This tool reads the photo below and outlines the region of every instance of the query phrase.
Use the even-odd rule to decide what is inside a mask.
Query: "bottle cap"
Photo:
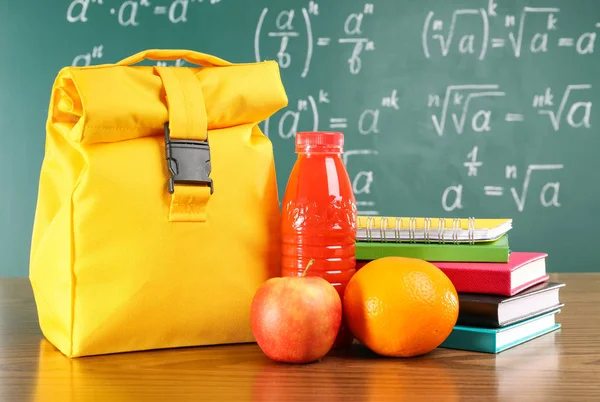
[[[339,153],[343,152],[344,136],[342,132],[298,132],[296,135],[296,152],[332,152]]]

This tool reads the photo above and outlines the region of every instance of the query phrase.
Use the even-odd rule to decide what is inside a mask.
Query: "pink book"
[[[445,273],[455,286],[457,292],[470,293],[493,294],[508,296],[512,296],[534,285],[549,280],[546,270],[546,261],[547,253],[523,252],[511,252],[508,262],[504,263],[454,262],[430,262]]]

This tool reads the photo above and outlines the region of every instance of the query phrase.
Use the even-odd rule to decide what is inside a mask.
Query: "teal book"
[[[384,242],[364,242],[358,241],[356,244],[356,259],[358,263],[365,262],[379,258],[390,256],[408,257],[421,259],[432,262],[500,262],[504,263],[508,262],[510,253],[508,235],[504,235],[495,241],[470,244],[471,243],[438,243]]]
[[[448,338],[438,347],[443,348],[457,349],[496,354],[561,328],[561,324],[557,323],[555,317],[561,311],[558,309],[502,328],[494,329],[456,325]]]

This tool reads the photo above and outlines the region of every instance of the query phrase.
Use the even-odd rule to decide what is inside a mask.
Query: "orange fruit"
[[[449,336],[458,318],[458,296],[455,288],[450,280],[439,268],[424,260],[400,257],[384,257],[367,263],[353,275],[345,290],[343,298],[343,309],[348,326],[357,340],[377,354],[393,357],[410,357],[425,354],[436,348]]]

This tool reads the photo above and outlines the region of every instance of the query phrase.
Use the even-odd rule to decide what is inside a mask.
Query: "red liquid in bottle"
[[[300,276],[311,259],[315,259],[307,274],[323,277],[335,287],[341,298],[348,282],[355,272],[356,204],[350,180],[341,156],[343,151],[343,134],[326,132],[301,132],[296,135],[296,145],[297,159],[289,178],[282,205],[282,276]],[[346,346],[352,343],[353,337],[343,321],[334,347]]]

